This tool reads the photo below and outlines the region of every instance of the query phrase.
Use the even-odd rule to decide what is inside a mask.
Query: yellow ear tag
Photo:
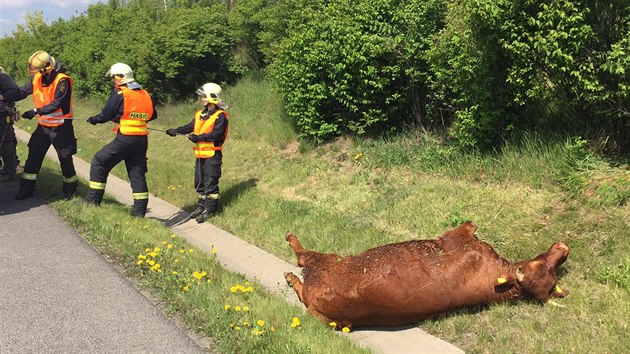
[[[557,293],[561,293],[564,291],[558,286],[556,286],[555,290]]]
[[[507,282],[508,281],[504,278],[502,277],[498,277],[500,278],[497,278],[497,283],[499,284],[503,284]]]

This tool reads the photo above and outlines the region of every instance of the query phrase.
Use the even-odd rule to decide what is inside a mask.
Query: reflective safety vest
[[[213,129],[217,118],[222,112],[226,118],[228,118],[227,112],[220,110],[215,111],[208,119],[202,121],[201,117],[203,110],[199,110],[195,115],[195,120],[193,134],[199,135],[211,133]],[[194,145],[193,149],[196,158],[210,158],[214,156],[216,151],[223,148],[220,146],[215,146],[213,142],[200,141]],[[227,126],[222,140],[225,142],[228,132]]]
[[[121,134],[126,135],[148,135],[147,121],[153,116],[153,105],[152,100],[147,91],[143,89],[133,90],[121,85],[119,93],[123,95],[123,112],[118,125],[112,130],[117,133],[119,129]]]
[[[44,87],[42,81],[42,74],[38,72],[34,76],[32,81],[34,106],[38,109],[53,102],[55,97],[55,93],[57,86],[61,79],[67,78],[69,82],[71,91],[73,84],[73,79],[62,73],[58,73],[53,82],[48,86]],[[38,123],[43,126],[50,127],[56,127],[61,125],[65,122],[64,118],[72,118],[73,114],[73,108],[72,98],[70,98],[70,108],[68,113],[64,114],[61,108],[58,109],[54,112],[39,116]]]

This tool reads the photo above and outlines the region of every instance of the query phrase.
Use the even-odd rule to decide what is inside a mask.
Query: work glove
[[[166,132],[166,134],[173,137],[177,135],[176,129],[167,129]]]
[[[87,118],[87,122],[93,125],[96,125],[98,123],[95,118],[94,116],[92,117]]]
[[[25,111],[21,116],[22,118],[29,119],[33,119],[38,113],[37,109],[30,109],[32,110]]]
[[[199,135],[194,134],[190,134],[189,136],[188,134],[188,139],[194,143],[196,143],[200,141],[200,139]]]

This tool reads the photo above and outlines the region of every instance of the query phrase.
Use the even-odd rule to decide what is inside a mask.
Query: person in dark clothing
[[[13,127],[14,121],[18,118],[15,106],[15,102],[23,99],[28,96],[22,92],[17,84],[12,77],[8,74],[0,66],[0,157],[2,161],[2,169],[0,172],[0,182],[7,182],[15,179],[16,175],[17,163],[15,133]]]
[[[198,223],[203,223],[212,215],[218,212],[219,202],[219,180],[221,176],[222,156],[222,146],[227,138],[228,124],[227,104],[221,100],[220,95],[222,91],[219,85],[212,83],[206,83],[196,92],[201,98],[203,109],[198,111],[191,122],[177,128],[168,129],[166,132],[170,137],[179,134],[189,134],[188,138],[195,144],[193,148],[196,159],[194,180],[195,188],[198,194],[197,208],[191,214],[191,218],[195,218]]]
[[[90,171],[90,188],[83,200],[87,203],[100,205],[104,194],[108,175],[112,168],[124,160],[132,189],[134,202],[131,212],[132,216],[144,217],[147,210],[149,195],[145,176],[147,172],[148,127],[147,122],[158,118],[158,114],[148,93],[135,81],[132,70],[127,64],[121,63],[113,64],[107,74],[114,81],[114,87],[105,106],[100,113],[88,118],[88,122],[94,125],[111,121],[118,124],[114,130],[117,134],[113,141],[96,153],[92,161]]]
[[[72,156],[77,153],[77,145],[72,122],[73,117],[72,98],[73,79],[65,73],[61,63],[44,51],[37,51],[29,59],[29,70],[32,75],[32,79],[19,89],[26,95],[33,95],[34,108],[23,113],[21,118],[32,119],[38,115],[38,125],[28,143],[29,151],[20,183],[20,188],[14,199],[20,200],[32,197],[34,193],[36,181],[46,153],[51,145],[56,149],[63,177],[62,193],[66,199],[71,199],[77,191],[78,182]]]

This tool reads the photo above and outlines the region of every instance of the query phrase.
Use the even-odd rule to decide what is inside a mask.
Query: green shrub
[[[422,113],[418,109],[426,91],[424,81],[426,72],[424,54],[429,44],[428,37],[441,27],[443,1],[426,1],[407,4],[397,1],[382,1],[368,0],[354,1],[344,0],[323,4],[319,11],[302,14],[300,22],[290,24],[287,37],[279,44],[270,67],[270,73],[278,84],[279,90],[285,102],[287,114],[295,120],[303,136],[320,142],[346,132],[361,134],[376,132],[381,133],[399,129],[405,124],[421,119]]]

